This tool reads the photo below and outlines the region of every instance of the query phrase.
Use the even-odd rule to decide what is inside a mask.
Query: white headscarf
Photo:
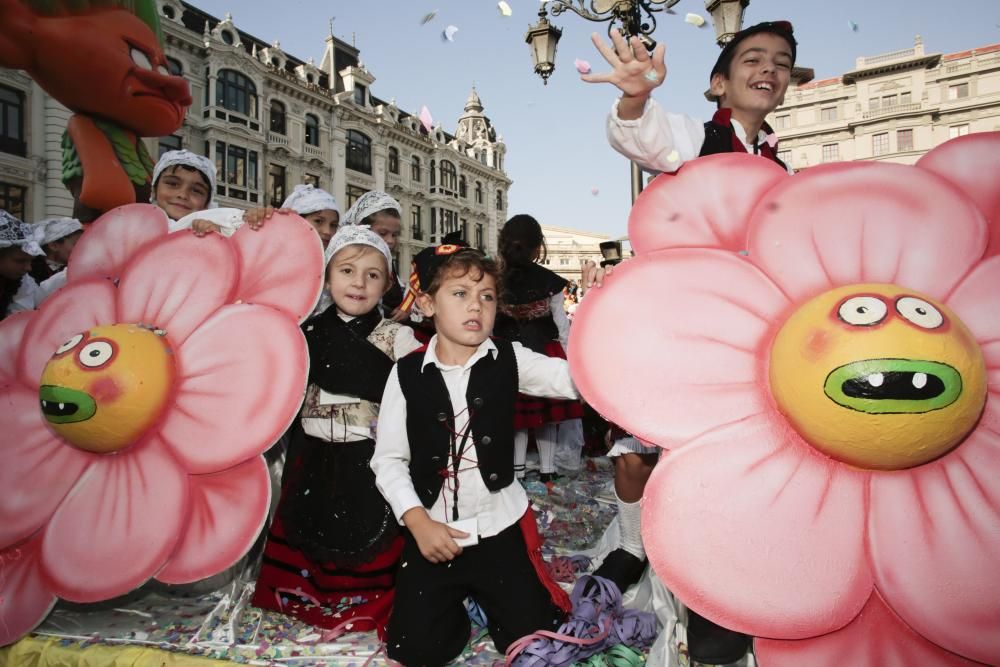
[[[349,245],[366,245],[376,249],[383,255],[387,263],[387,269],[391,272],[392,262],[390,250],[386,242],[366,225],[342,225],[331,239],[324,253],[327,265],[340,250]]]
[[[369,191],[362,195],[347,212],[341,221],[341,225],[359,225],[368,216],[383,210],[395,210],[400,217],[402,217],[402,211],[400,203],[384,191]]]
[[[53,242],[57,241],[83,229],[82,223],[74,218],[62,217],[45,219],[34,224],[36,229],[40,230],[41,236],[39,244],[43,246]]]
[[[41,236],[40,231],[35,226],[27,224],[5,210],[0,209],[0,248],[18,247],[27,254],[35,256],[44,256],[45,254],[39,244]]]
[[[168,151],[163,154],[157,162],[154,168],[152,180],[154,193],[156,183],[165,169],[176,166],[185,166],[196,170],[205,175],[209,182],[210,186],[208,201],[211,208],[217,206],[213,201],[217,183],[217,177],[215,165],[208,158],[184,149]],[[151,202],[155,204],[155,193],[151,198]]]
[[[329,193],[310,184],[302,184],[295,186],[293,191],[284,201],[280,208],[291,209],[301,216],[327,209],[335,211],[340,215],[341,211],[334,197]]]

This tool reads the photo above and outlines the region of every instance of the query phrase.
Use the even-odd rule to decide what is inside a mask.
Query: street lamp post
[[[657,46],[651,35],[656,27],[656,12],[675,13],[670,9],[681,0],[544,0],[539,10],[539,21],[528,29],[524,39],[530,47],[535,71],[545,83],[554,71],[556,48],[563,31],[549,22],[548,12],[555,16],[571,11],[585,19],[595,22],[608,22],[608,33],[614,28],[618,28],[626,40],[634,36],[638,37],[650,52]],[[716,42],[722,47],[738,32],[742,24],[744,10],[751,0],[705,0],[706,11],[711,15],[716,34]],[[631,166],[632,198],[633,204],[643,189],[643,177],[641,169],[633,162]]]

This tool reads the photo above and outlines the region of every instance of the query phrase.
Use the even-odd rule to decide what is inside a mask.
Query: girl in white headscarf
[[[339,227],[341,215],[340,209],[333,195],[310,184],[302,184],[296,186],[294,190],[282,204],[282,209],[294,211],[310,223],[318,233],[325,249]]]
[[[38,242],[40,237],[38,229],[25,223],[5,210],[0,209],[0,320],[13,313],[34,308],[39,288],[37,284],[28,274],[31,268],[32,258],[45,256]]]
[[[386,192],[376,190],[365,193],[353,204],[344,216],[343,225],[367,225],[386,242],[391,252],[395,251],[401,231],[401,204]],[[404,321],[409,314],[400,308],[405,296],[405,291],[394,266],[390,288],[382,300],[382,307],[387,317],[398,322]]]

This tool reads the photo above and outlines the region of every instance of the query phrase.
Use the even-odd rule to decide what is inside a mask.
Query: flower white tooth
[[[884,379],[884,373],[874,373],[868,376],[867,380],[870,385],[874,387],[879,387],[883,385]]]
[[[927,375],[924,373],[916,373],[913,375],[912,382],[913,386],[918,389],[921,389],[925,387],[927,383]]]
[[[59,402],[58,407],[60,411],[64,410],[65,406],[65,404],[64,403],[60,403]]]
[[[48,406],[48,404],[46,400],[42,400],[41,403],[43,407],[43,408]]]

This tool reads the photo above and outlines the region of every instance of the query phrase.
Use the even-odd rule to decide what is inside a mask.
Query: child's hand
[[[626,98],[639,98],[644,102],[653,89],[662,84],[666,77],[665,54],[665,47],[663,43],[658,44],[651,55],[638,37],[632,37],[627,43],[619,31],[617,29],[610,31],[613,47],[604,43],[596,32],[592,34],[592,41],[605,59],[613,68],[611,72],[598,74],[592,73],[580,75],[583,81],[594,83],[603,82],[611,83],[621,90]]]
[[[244,220],[250,227],[254,231],[258,230],[263,226],[264,222],[276,213],[288,213],[293,212],[289,209],[278,209],[268,206],[269,207],[256,208],[245,211],[243,216]]]
[[[605,278],[611,275],[613,271],[613,265],[609,265],[605,267],[601,267],[591,260],[582,262],[580,287],[585,290],[595,287],[601,287]]]
[[[462,549],[453,538],[466,538],[468,534],[431,519],[423,508],[414,508],[402,516],[404,523],[414,536],[421,554],[432,563],[442,563],[452,560],[462,553]]]
[[[203,237],[210,233],[221,233],[221,230],[219,226],[205,219],[197,219],[192,222],[192,232],[198,237]]]
[[[396,308],[391,313],[388,318],[389,319],[394,322],[401,322],[405,320],[410,314],[400,308]]]

